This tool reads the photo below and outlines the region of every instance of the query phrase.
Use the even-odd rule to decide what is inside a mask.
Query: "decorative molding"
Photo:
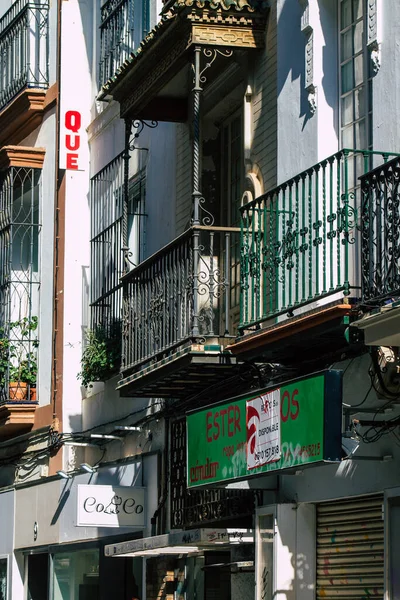
[[[316,112],[317,108],[317,88],[314,86],[309,86],[308,90],[308,94],[307,98],[309,106],[310,111],[313,116]]]
[[[308,34],[311,29],[309,14],[310,13],[309,8],[309,4],[307,0],[299,0],[300,3],[302,8],[301,25],[301,30],[304,34]]]
[[[302,9],[301,22],[301,30],[306,37],[305,52],[305,90],[307,93],[307,98],[311,115],[314,115],[317,109],[317,89],[314,83],[314,37],[313,30],[310,19],[310,8],[308,0],[298,0]]]
[[[307,91],[310,86],[313,86],[313,77],[314,73],[313,56],[314,49],[313,44],[313,33],[312,29],[308,31],[306,44],[305,51],[305,87]]]
[[[22,403],[6,403],[0,406],[0,439],[12,437],[28,432],[33,428],[35,412],[37,407],[37,403]]]
[[[201,25],[195,24],[192,29],[192,38],[191,40],[193,44],[202,44],[224,46],[230,46],[249,48],[263,48],[265,35],[261,32],[256,32],[251,28],[243,28],[227,27],[211,25]]]
[[[5,146],[0,149],[0,171],[12,167],[21,167],[42,169],[45,155],[45,148],[39,148],[19,146]]]
[[[187,46],[187,39],[183,38],[175,42],[172,50],[162,48],[163,52],[154,52],[152,56],[148,56],[149,61],[148,68],[142,70],[143,76],[138,75],[136,85],[130,87],[128,81],[125,86],[121,86],[121,90],[113,97],[120,102],[120,114],[121,118],[129,117],[129,113],[133,108],[135,113],[139,118],[137,107],[143,98],[147,98],[148,104],[148,97],[152,87],[156,84],[158,88],[161,82],[166,76],[167,72],[178,59],[185,50]],[[134,90],[127,96],[127,88]],[[142,59],[141,63],[147,62]],[[134,73],[134,68],[131,73]]]
[[[46,97],[46,91],[42,89],[31,89],[29,88],[24,90],[9,103],[0,113],[0,147],[5,144],[18,144],[35,130],[42,122],[44,113]]]
[[[367,45],[369,46],[372,44],[377,43],[377,0],[368,0],[367,5]]]
[[[380,46],[378,38],[378,25],[377,4],[377,0],[368,0],[367,5],[367,45],[370,53],[370,57],[374,74],[377,74],[381,66]]]
[[[174,22],[170,27],[157,35],[157,40],[143,48],[138,59],[132,62],[129,69],[115,86],[113,96],[120,104],[120,114],[122,118],[158,119],[163,120],[163,112],[154,107],[158,91],[173,78],[188,58],[186,53],[195,46],[220,47],[232,49],[241,48],[251,50],[265,47],[265,20],[257,13],[220,12],[214,13],[206,7],[202,9],[193,8],[179,21]],[[186,114],[180,109],[175,118],[172,114],[172,120],[179,120],[179,115]],[[150,114],[148,109],[150,105],[154,113]]]

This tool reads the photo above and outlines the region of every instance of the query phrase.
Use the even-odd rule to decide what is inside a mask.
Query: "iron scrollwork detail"
[[[132,137],[129,141],[128,149],[131,151],[144,149],[136,147],[136,141],[139,137],[145,127],[152,129],[156,128],[158,126],[158,122],[154,120],[150,121],[143,120],[139,119],[131,120],[130,126],[131,125],[131,132]],[[132,130],[136,130],[134,133]]]
[[[341,242],[343,245],[347,244],[355,244],[356,238],[351,234],[353,230],[358,228],[357,223],[357,214],[358,212],[354,205],[355,201],[355,195],[353,191],[342,196],[342,200],[344,205],[343,207],[339,209],[340,222],[339,225],[339,232],[343,234],[343,238]],[[352,200],[353,204],[350,204],[350,200]]]
[[[209,48],[207,47],[202,50],[204,56],[207,60],[206,64],[200,71],[199,76],[199,80],[201,84],[205,84],[207,82],[207,78],[204,74],[212,65],[214,63],[218,56],[220,56],[224,58],[228,58],[232,57],[233,53],[233,49],[229,49]]]

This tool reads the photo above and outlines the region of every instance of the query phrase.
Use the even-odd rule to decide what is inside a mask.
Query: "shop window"
[[[273,588],[273,553],[274,531],[274,516],[271,514],[261,514],[258,516],[257,539],[257,593],[256,600],[271,600]]]
[[[0,558],[0,600],[7,600],[8,578],[8,559],[9,558],[5,557],[4,558]]]
[[[204,567],[205,577],[205,600],[231,600],[231,581],[230,568],[229,564],[231,559],[230,552],[207,552],[205,555],[205,563]],[[227,563],[226,567],[222,566]]]
[[[28,572],[27,581],[27,600],[48,600],[49,596],[48,590],[49,578],[49,554],[35,554],[27,556],[27,568]]]
[[[53,596],[50,600],[71,600],[72,598],[78,600],[98,600],[100,592],[99,589],[99,552],[96,548],[68,553],[62,553],[54,555],[53,562]]]

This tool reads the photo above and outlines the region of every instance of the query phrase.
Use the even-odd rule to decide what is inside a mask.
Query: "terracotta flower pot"
[[[31,385],[30,388],[30,401],[35,402],[36,402],[37,398],[36,386]]]
[[[15,401],[23,401],[27,399],[27,395],[28,391],[27,388],[27,384],[23,382],[9,382],[9,399]]]

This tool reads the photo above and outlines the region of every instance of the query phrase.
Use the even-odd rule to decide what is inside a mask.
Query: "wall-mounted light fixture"
[[[58,470],[57,473],[58,476],[64,479],[70,479],[72,476],[66,472],[62,470]]]
[[[85,472],[88,473],[92,474],[96,472],[98,467],[94,467],[90,465],[87,463],[82,463],[80,466],[80,470]]]

